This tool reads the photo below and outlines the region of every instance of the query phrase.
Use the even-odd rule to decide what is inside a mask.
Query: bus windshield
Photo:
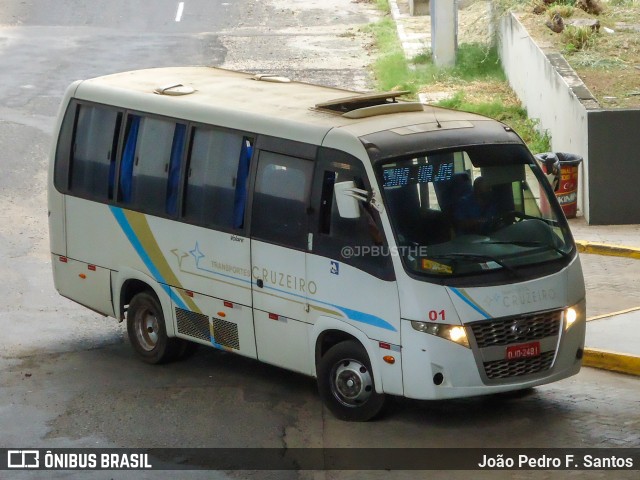
[[[555,201],[548,201],[553,194],[551,187],[525,147],[520,145],[479,145],[388,160],[378,165],[377,172],[387,210],[394,229],[399,253],[407,269],[413,273],[430,276],[447,277],[481,274],[485,272],[502,270],[515,274],[520,267],[558,260],[567,257],[573,248],[573,241],[566,222]]]

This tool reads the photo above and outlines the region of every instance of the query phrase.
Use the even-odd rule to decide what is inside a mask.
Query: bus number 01
[[[445,319],[445,310],[438,311],[434,310],[430,310],[428,314],[428,317],[430,321],[435,321],[440,320],[444,321]]]

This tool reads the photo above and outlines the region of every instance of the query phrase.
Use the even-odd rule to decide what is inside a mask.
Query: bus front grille
[[[485,372],[488,378],[493,380],[509,378],[538,373],[550,369],[554,358],[555,351],[544,352],[544,353],[537,357],[529,358],[518,360],[502,360],[487,362],[484,363]]]
[[[563,309],[535,312],[522,315],[473,322],[466,324],[470,342],[481,376],[485,382],[492,384],[508,383],[513,379],[520,380],[523,376],[541,375],[552,369],[563,323]],[[517,358],[520,349],[524,349],[526,358]]]
[[[559,334],[562,317],[562,310],[554,310],[556,311],[541,312],[503,319],[475,322],[468,324],[472,331],[479,349],[494,346],[500,346],[531,341],[544,338],[556,336]]]

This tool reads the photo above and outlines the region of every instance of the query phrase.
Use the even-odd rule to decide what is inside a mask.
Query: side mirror
[[[557,155],[553,153],[543,153],[534,156],[540,165],[547,179],[551,185],[554,191],[557,191],[559,187],[561,175],[561,170],[560,161]]]
[[[354,219],[360,217],[360,209],[359,202],[366,202],[368,199],[369,192],[355,187],[355,183],[352,181],[345,181],[343,182],[339,182],[334,185],[334,192],[340,217]]]

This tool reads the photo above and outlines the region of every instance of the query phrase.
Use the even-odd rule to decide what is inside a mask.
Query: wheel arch
[[[384,393],[381,369],[373,348],[375,342],[371,339],[363,332],[355,327],[341,320],[329,317],[320,317],[316,322],[312,330],[312,345],[314,345],[313,354],[313,376],[317,378],[317,364],[324,354],[333,346],[344,341],[352,340],[358,342],[363,346],[367,353],[373,374],[377,393]]]
[[[175,337],[175,331],[172,319],[172,303],[169,295],[166,290],[171,288],[160,284],[150,277],[136,270],[130,269],[119,270],[114,279],[113,293],[115,311],[119,321],[124,321],[127,308],[133,298],[139,293],[146,291],[152,292],[158,300],[163,310],[166,332],[169,337]]]

